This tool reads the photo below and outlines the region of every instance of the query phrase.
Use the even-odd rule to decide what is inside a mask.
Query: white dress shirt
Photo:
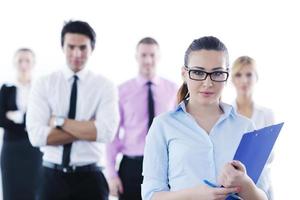
[[[16,83],[16,100],[17,106],[19,110],[24,112],[25,113],[27,109],[28,101],[30,90],[30,84],[25,85],[19,84],[21,83]]]
[[[113,139],[116,132],[119,121],[118,104],[117,89],[110,81],[100,75],[96,75],[91,72],[84,69],[77,73],[78,79],[77,83],[78,89],[77,94],[76,121],[82,121],[95,120],[95,124],[97,131],[97,140],[93,142],[82,140],[74,141],[72,145],[70,157],[70,165],[80,166],[92,163],[99,163],[103,154],[103,144]],[[67,68],[63,71],[55,72],[36,81],[32,88],[29,101],[26,124],[30,140],[33,146],[39,147],[44,154],[42,160],[58,164],[62,164],[63,145],[47,145],[47,138],[51,129],[48,124],[51,116],[57,116],[68,117],[71,89],[74,78],[74,72]]]
[[[26,113],[29,95],[30,89],[30,84],[24,85],[20,84],[18,81],[14,81],[16,82],[12,84],[7,84],[5,85],[11,86],[15,86],[16,88],[16,105],[18,110],[12,111],[7,112],[6,115],[7,118],[18,124],[20,124],[24,123],[24,114]]]
[[[256,128],[258,129],[263,128],[267,126],[273,125],[275,120],[274,119],[274,115],[271,109],[254,104],[253,108],[253,112],[251,118],[251,119],[255,125]],[[235,100],[233,103],[233,107],[237,110],[237,104]]]

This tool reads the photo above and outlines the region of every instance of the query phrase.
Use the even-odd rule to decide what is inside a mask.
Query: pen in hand
[[[220,188],[223,186],[219,186],[214,184],[207,180],[203,180],[204,183],[209,186],[213,188]],[[243,200],[243,198],[242,198],[236,194],[235,193],[231,193],[227,195],[229,196],[239,200]]]

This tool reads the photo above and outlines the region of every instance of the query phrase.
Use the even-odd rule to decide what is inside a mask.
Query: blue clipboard
[[[284,123],[273,125],[244,134],[234,156],[234,160],[238,160],[242,162],[246,167],[248,175],[256,184],[266,163],[268,159],[273,147],[278,136]]]
[[[236,151],[234,158],[234,160],[238,160],[242,162],[246,167],[248,176],[253,180],[255,184],[256,184],[268,159],[279,134],[284,123],[273,125],[244,134]],[[233,200],[236,199],[230,196],[225,199],[228,200]]]

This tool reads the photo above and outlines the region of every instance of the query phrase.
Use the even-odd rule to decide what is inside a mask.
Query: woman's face
[[[249,64],[250,65],[245,65],[240,68],[240,70],[235,73],[232,78],[232,82],[236,90],[238,95],[250,95],[253,93],[253,89],[255,84],[257,80],[257,78],[255,70],[253,66]]]
[[[21,73],[27,73],[31,72],[32,69],[34,65],[34,57],[32,53],[28,51],[19,51],[21,52],[17,52],[14,59],[14,62],[18,72]]]
[[[190,94],[190,100],[194,101],[202,105],[218,104],[223,89],[225,84],[228,77],[226,67],[226,58],[224,52],[220,51],[210,50],[201,50],[197,51],[190,52],[189,58],[188,69],[184,68],[182,70],[182,74],[184,79],[187,84],[188,89]],[[216,72],[211,76],[207,76],[205,80],[192,80],[201,77],[205,77],[205,72]],[[211,77],[215,80],[221,81],[223,82],[218,82],[211,80]],[[193,70],[190,72],[189,76],[189,70]],[[194,77],[190,77],[191,74]]]

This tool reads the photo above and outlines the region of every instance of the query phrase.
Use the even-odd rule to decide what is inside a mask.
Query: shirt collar
[[[76,75],[80,81],[84,81],[87,75],[88,71],[86,68],[84,68],[78,72],[76,73],[75,73],[68,67],[67,67],[63,70],[63,74],[66,80],[72,80],[73,76]]]
[[[236,110],[234,109],[232,105],[227,104],[223,102],[220,102],[220,106],[224,113],[223,116],[223,118],[226,118],[230,116],[230,115],[234,117],[237,116]],[[183,100],[185,101],[180,102],[176,108],[175,108],[174,112],[182,111],[186,113],[187,112],[186,110],[186,106],[187,100]]]
[[[144,77],[140,75],[136,78],[138,84],[142,86],[146,84],[147,82],[151,81],[153,85],[159,85],[160,79],[157,75],[152,78],[151,80],[147,79]]]

